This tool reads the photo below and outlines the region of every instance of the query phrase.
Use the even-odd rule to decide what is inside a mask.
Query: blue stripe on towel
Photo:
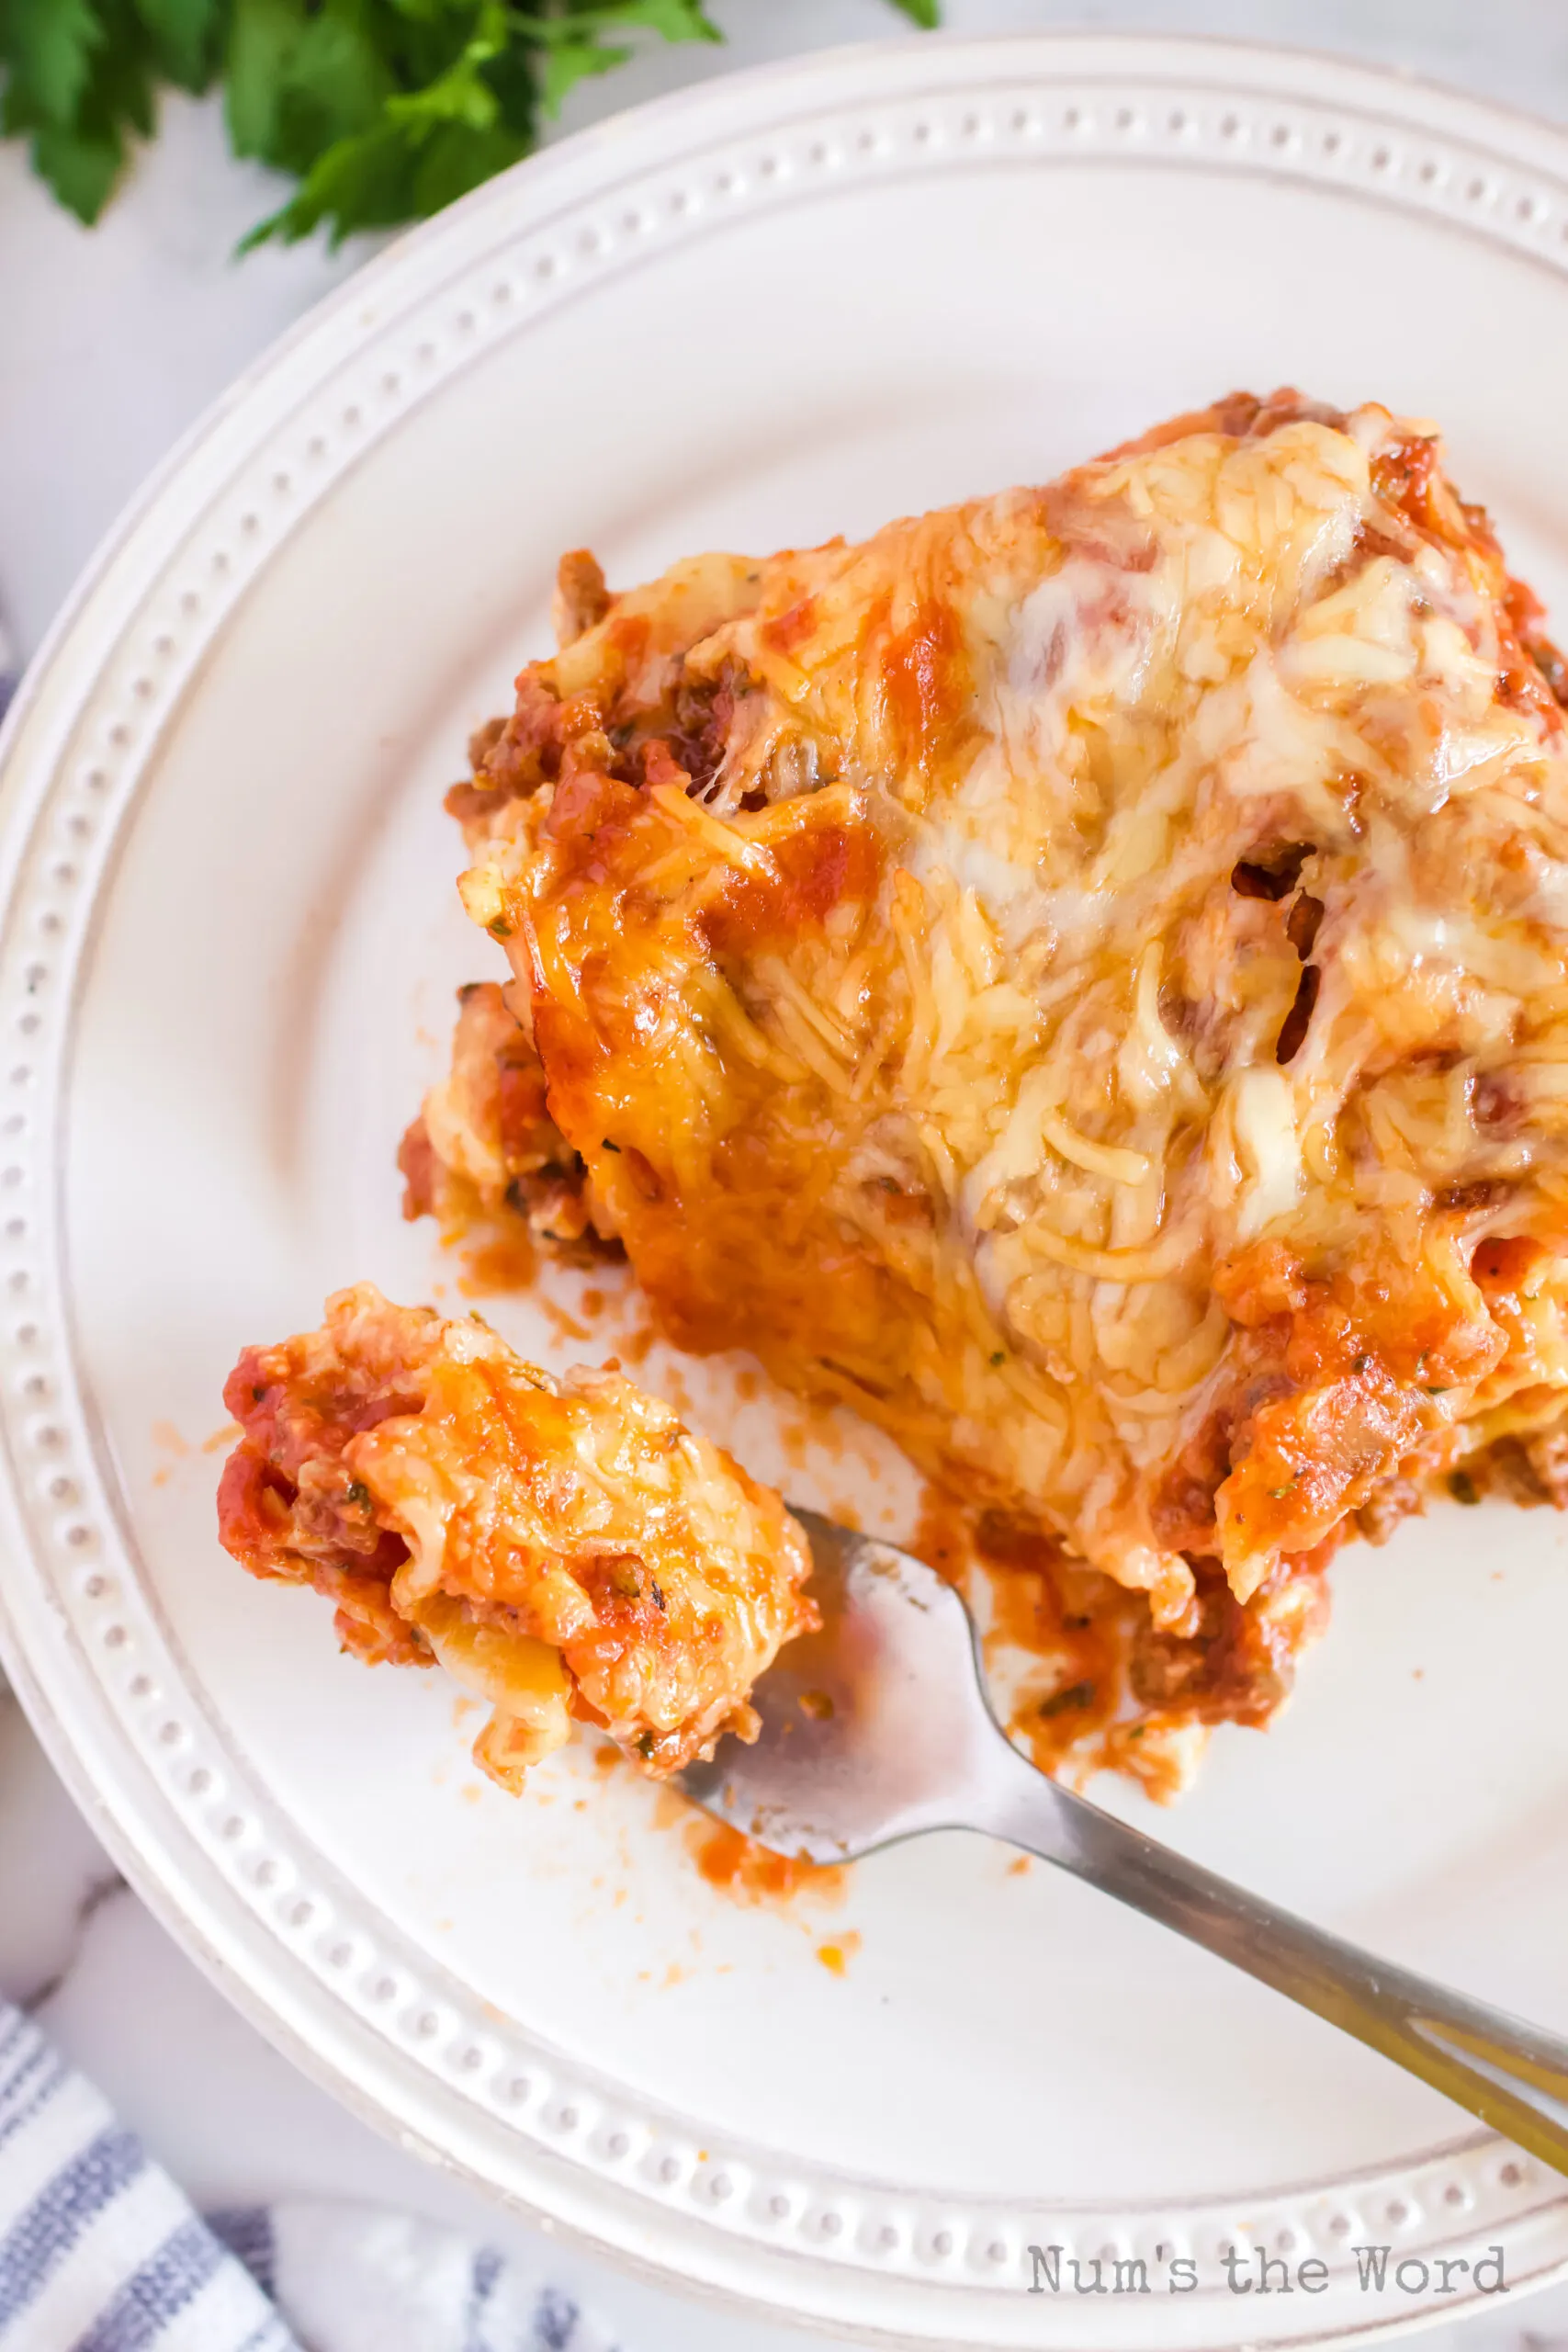
[[[73,2346],[73,2352],[146,2352],[212,2278],[226,2258],[223,2246],[194,2214],[177,2226],[154,2254],[128,2278],[91,2328]]]
[[[24,2064],[34,2051],[43,2046],[42,2037],[25,2014],[13,2011],[9,2016],[0,2018],[0,2099],[6,2096],[15,2070],[19,2064]]]
[[[208,2225],[220,2241],[244,2267],[262,2291],[271,2299],[276,2293],[276,2240],[271,2212],[265,2205],[218,2210],[206,2215]]]
[[[31,2022],[0,2000],[0,2352],[302,2352],[286,2317],[291,2304],[309,2314],[312,2352],[339,2352],[362,2342],[366,2313],[371,2312],[378,2352],[610,2352],[609,2340],[570,2296],[542,2283],[526,2263],[488,2247],[466,2246],[429,2222],[351,2204],[248,2205],[199,2220],[131,2133],[116,2125],[96,2091],[62,2060]]]
[[[491,2352],[491,2339],[485,2323],[485,2315],[502,2269],[502,2258],[492,2248],[485,2247],[477,2250],[472,2262],[467,2307],[464,2315],[461,2352]]]
[[[66,2084],[70,2075],[64,2064],[41,2042],[15,2075],[6,2095],[0,2098],[0,2148],[37,2120]]]
[[[568,2352],[580,2317],[579,2306],[571,2300],[552,2288],[545,2288],[535,2312],[534,2327],[538,2345],[547,2352]]]
[[[146,2169],[147,2161],[136,2137],[118,2126],[103,2130],[64,2165],[0,2240],[0,2328],[6,2326],[38,2295],[52,2271],[88,2228],[112,2205],[116,2198]]]

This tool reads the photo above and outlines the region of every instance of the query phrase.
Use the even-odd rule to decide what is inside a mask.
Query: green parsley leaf
[[[275,152],[279,134],[279,118],[288,71],[302,16],[293,0],[235,0],[227,56],[225,106],[231,144],[237,155],[266,159]]]
[[[512,19],[524,37],[546,42],[594,40],[604,34],[617,37],[637,28],[652,31],[671,43],[695,40],[716,41],[722,38],[697,0],[602,0],[599,6],[589,0],[570,0],[562,14],[532,9]]]
[[[558,116],[564,96],[582,80],[608,72],[628,61],[633,51],[626,46],[604,46],[593,41],[578,40],[553,42],[546,51],[539,94],[543,109],[552,119]]]
[[[229,13],[222,0],[134,0],[135,11],[146,31],[165,78],[193,94],[201,92],[209,85],[220,62]]]
[[[34,133],[30,152],[34,168],[63,206],[86,226],[96,220],[112,192],[124,161],[123,141],[111,134],[92,135],[49,126]]]
[[[6,68],[5,126],[9,130],[50,126],[70,130],[91,75],[94,55],[104,46],[106,31],[89,0],[0,0],[0,57]]]
[[[151,39],[129,0],[97,0],[92,12],[96,34],[85,46],[85,78],[49,79],[60,59],[39,78],[40,52],[28,51],[18,70],[17,51],[0,47],[0,58],[10,64],[2,116],[5,130],[31,133],[32,164],[64,206],[87,224],[98,217],[120,174],[130,135],[146,136],[152,129],[158,69]],[[12,13],[0,21],[0,36],[16,33],[16,0],[0,0]],[[57,110],[69,87],[72,94],[68,115],[62,119]],[[65,0],[73,17],[77,0]]]
[[[482,69],[504,51],[507,38],[503,10],[486,11],[496,22],[484,22],[452,63],[425,88],[389,97],[383,109],[388,119],[427,133],[445,124],[454,124],[476,132],[493,129],[501,110],[496,94],[485,78]]]
[[[283,56],[276,87],[272,133],[266,148],[256,150],[261,159],[296,175],[307,175],[338,141],[352,140],[379,129],[383,105],[397,86],[382,46],[372,35],[370,17],[348,0],[324,0],[318,13],[300,8],[299,21]]]
[[[568,93],[585,78],[604,74],[630,60],[634,50],[618,36],[637,28],[656,32],[669,41],[716,40],[722,38],[696,0],[608,0],[608,5],[572,6],[566,15],[525,17],[514,20],[518,40],[540,45],[545,51],[539,94],[544,112],[554,119]]]
[[[97,0],[98,12],[110,33],[103,50],[96,56],[88,85],[77,109],[76,127],[87,137],[122,138],[128,133],[150,138],[155,127],[158,67],[153,47],[129,0]]]
[[[199,91],[221,78],[231,146],[296,181],[289,198],[244,242],[298,239],[322,226],[333,240],[431,214],[534,150],[542,122],[581,81],[610,72],[632,55],[639,34],[674,42],[720,39],[700,0],[0,0],[0,134],[28,137],[35,167],[78,219],[94,220],[112,193],[133,140],[152,135],[161,85]],[[893,0],[916,24],[935,24],[939,0]]]
[[[672,43],[689,40],[721,41],[722,34],[707,17],[698,0],[626,0],[615,12],[619,19],[626,23],[644,26]]]
[[[491,67],[505,62],[511,16],[502,0],[377,0],[367,10],[329,0],[314,18],[300,17],[299,0],[239,0],[236,41],[250,10],[256,17],[254,69],[244,79],[245,103],[254,116],[254,152],[300,175],[299,194],[245,240],[250,246],[272,236],[293,242],[325,222],[334,244],[349,232],[426,216],[522,157],[533,146],[532,86],[519,123],[516,93],[488,79]],[[283,12],[298,19],[291,28],[279,25]]]
[[[893,0],[893,4],[915,24],[922,29],[935,29],[940,22],[940,11],[938,0]]]
[[[305,175],[298,193],[288,204],[252,232],[242,246],[243,252],[270,238],[295,243],[325,223],[333,247],[354,231],[390,226],[422,213],[420,173],[428,166],[446,181],[431,209],[456,192],[450,151],[446,145],[432,153],[432,142],[406,125],[385,119],[367,130],[333,143]]]

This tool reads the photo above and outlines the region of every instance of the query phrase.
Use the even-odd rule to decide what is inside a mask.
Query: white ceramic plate
[[[1466,2306],[1418,2291],[1421,2262],[1500,2245],[1516,2285],[1568,2262],[1568,2191],[1357,2047],[1077,1886],[974,1839],[932,1840],[862,1865],[835,1905],[739,1906],[705,1883],[655,1793],[573,1754],[514,1804],[479,1783],[436,1679],[368,1672],[335,1656],[321,1604],[241,1577],[211,1532],[219,1384],[241,1342],[314,1321],[325,1289],[363,1275],[408,1298],[456,1280],[427,1229],[400,1224],[394,1142],[441,1058],[454,984],[489,968],[450,888],[459,852],[438,796],[521,660],[540,650],[558,551],[590,541],[624,582],[705,545],[797,543],[1056,469],[1175,409],[1279,380],[1440,417],[1461,482],[1494,506],[1518,566],[1568,615],[1568,141],[1539,126],[1322,61],[1165,40],[1045,39],[853,51],[692,92],[558,148],[399,245],[307,323],[189,441],[96,564],[11,719],[4,764],[0,1034],[0,1420],[6,1459],[3,1613],[7,1662],[62,1769],[144,1893],[253,2017],[359,2109],[493,2190],[635,2262],[767,2309],[914,2345],[1201,2347],[1354,2334]],[[1200,1792],[1157,1826],[1187,1849],[1403,1960],[1568,2029],[1568,1558],[1553,1516],[1454,1510],[1341,1562],[1334,1633],[1273,1735],[1221,1734]],[[738,1389],[735,1364],[682,1368],[655,1352],[649,1377],[686,1381],[698,1412],[802,1499],[911,1509],[887,1450]],[[1027,2246],[1148,2256],[1153,2294],[1030,2295]],[[1326,2263],[1324,2291],[1233,2296],[1220,2263],[1229,2245]],[[560,1360],[615,1345],[613,1314],[583,1347],[535,1298],[493,1312],[528,1351]],[[1389,2243],[1406,2287],[1361,2292],[1350,2247]],[[1169,2296],[1160,2251],[1198,2264],[1196,2290]]]

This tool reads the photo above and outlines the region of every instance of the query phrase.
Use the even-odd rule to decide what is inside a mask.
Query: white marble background
[[[15,147],[0,148],[0,607],[24,655],[35,649],[78,569],[146,471],[235,374],[361,257],[308,248],[231,259],[238,236],[276,199],[264,174],[229,161],[214,108],[178,101],[166,107],[163,137],[96,233],[82,232],[35,188]],[[376,2136],[304,2079],[226,2004],[127,1889],[65,1796],[16,1704],[0,1685],[0,1990],[30,2006],[200,2204],[243,2202],[283,2194],[351,2196],[400,2204],[481,2236],[537,2249],[536,2236]],[[976,32],[1071,24],[1232,35],[1337,50],[1568,119],[1568,0],[945,0],[949,25]],[[730,46],[657,51],[581,95],[567,128],[689,77],[830,43],[898,33],[886,0],[711,0]],[[802,2338],[680,2301],[563,2247],[547,2256],[562,2282],[593,2303],[633,2352],[785,2352]],[[1501,2352],[1568,2342],[1568,2287],[1427,2336],[1433,2352]]]

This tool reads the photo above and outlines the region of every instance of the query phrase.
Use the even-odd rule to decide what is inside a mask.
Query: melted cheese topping
[[[671,1336],[692,1347],[750,1346],[789,1385],[852,1401],[951,1487],[1056,1532],[1084,1559],[1146,1597],[1160,1637],[1198,1642],[1213,1569],[1240,1611],[1261,1609],[1368,1510],[1543,1406],[1568,1380],[1560,1271],[1568,1209],[1568,762],[1532,599],[1508,579],[1484,518],[1446,482],[1432,431],[1371,406],[1344,416],[1287,395],[1224,402],[1055,483],[894,524],[863,545],[694,563],[612,600],[561,655],[523,673],[514,718],[489,739],[461,807],[476,860],[462,887],[470,914],[506,946],[553,1115]],[[1497,1236],[1529,1245],[1504,1279],[1481,1271]]]
[[[439,1663],[495,1710],[474,1754],[503,1785],[567,1739],[574,1712],[598,1723],[649,1771],[663,1775],[708,1752],[723,1731],[755,1736],[748,1693],[784,1642],[817,1622],[802,1589],[810,1566],[803,1534],[779,1501],[662,1405],[614,1373],[577,1370],[560,1382],[522,1361],[485,1325],[393,1306],[367,1283],[332,1298],[322,1329],[243,1354],[225,1395],[245,1434],[227,1468],[219,1501],[222,1541],[253,1572],[313,1583],[337,1600],[344,1643],[367,1657]]]

